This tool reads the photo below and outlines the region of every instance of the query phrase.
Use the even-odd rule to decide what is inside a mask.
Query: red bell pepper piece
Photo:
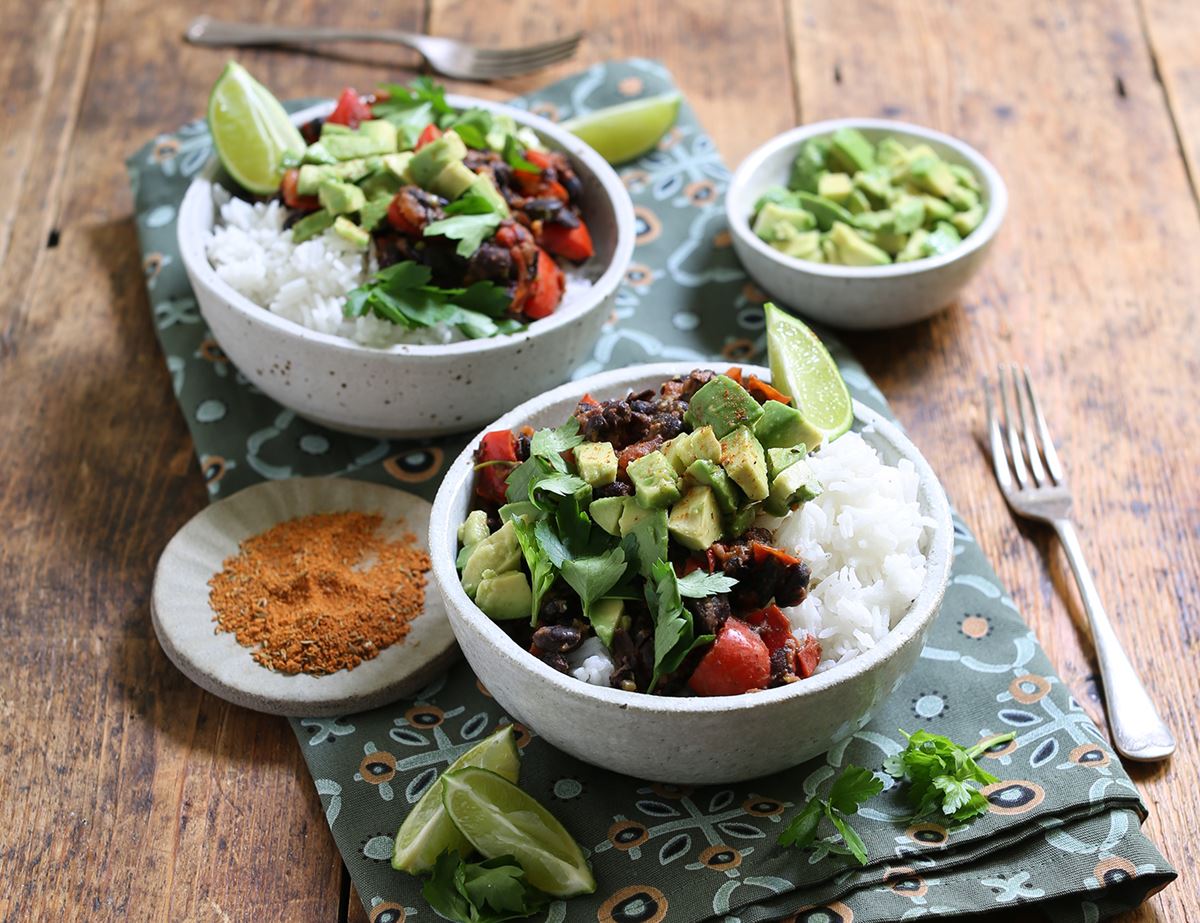
[[[561,224],[547,223],[542,226],[541,245],[554,254],[575,262],[584,262],[594,254],[594,246],[587,227],[581,220],[577,227],[571,228]]]
[[[511,430],[497,430],[485,434],[476,453],[476,463],[484,467],[478,467],[475,491],[484,500],[502,505],[506,500],[506,486],[505,481],[517,463],[516,440]]]
[[[788,567],[801,563],[799,559],[775,547],[758,542],[751,542],[752,559],[755,566],[760,566],[770,559],[774,559],[781,567]]]
[[[399,206],[400,194],[396,194],[388,208],[387,217],[389,224],[396,230],[403,234],[410,236],[421,236],[421,230],[413,225],[404,214]]]
[[[562,271],[546,251],[539,248],[537,272],[536,276],[532,281],[531,290],[523,305],[523,311],[531,319],[542,319],[554,312],[561,300],[565,283]]]
[[[807,678],[813,675],[820,660],[821,654],[821,645],[815,636],[807,635],[797,651],[796,658],[796,672],[802,678]]]
[[[766,645],[769,651],[773,652],[785,646],[793,637],[790,623],[787,617],[777,605],[772,605],[747,615],[745,620],[750,624],[755,627]]]
[[[352,87],[345,87],[341,93],[333,113],[328,117],[327,122],[343,125],[355,130],[362,121],[370,120],[373,116],[370,107],[358,94]]]
[[[301,196],[298,192],[298,169],[293,168],[285,171],[281,184],[281,195],[285,204],[290,208],[306,211],[312,211],[321,207],[317,196]]]
[[[699,695],[736,695],[755,689],[765,688],[770,678],[770,654],[762,638],[749,625],[735,618],[728,618],[721,629],[712,647],[701,660],[688,681],[689,688]]]
[[[770,399],[785,404],[791,404],[791,397],[780,391],[756,376],[750,374],[742,386],[760,403],[764,403]]]
[[[431,123],[425,127],[420,135],[414,148],[417,152],[424,146],[432,141],[442,137],[443,133],[436,124]]]
[[[742,369],[739,367],[732,367],[724,374],[729,378],[739,384],[742,384]]]

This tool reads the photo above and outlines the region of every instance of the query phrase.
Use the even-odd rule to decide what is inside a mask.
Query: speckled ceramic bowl
[[[434,575],[459,643],[476,674],[505,709],[555,746],[586,762],[636,777],[682,784],[728,783],[776,772],[815,756],[862,727],[915,664],[945,591],[953,557],[953,531],[948,502],[935,474],[914,446],[896,427],[859,403],[855,405],[856,427],[890,464],[907,457],[918,471],[921,510],[936,522],[929,536],[927,577],[915,602],[880,644],[845,664],[789,686],[738,696],[716,697],[659,697],[588,684],[553,670],[514,643],[463,591],[455,566],[458,526],[469,512],[474,475],[472,453],[476,440],[451,465],[434,502],[429,543]],[[565,385],[521,405],[487,428],[560,425],[585,391],[603,400],[659,384],[668,377],[687,372],[694,366],[677,362],[639,366],[603,373]],[[766,369],[746,368],[763,378],[770,376]]]
[[[418,437],[477,428],[519,402],[563,382],[588,357],[611,310],[617,288],[630,261],[636,234],[632,203],[617,174],[590,146],[544,119],[515,108],[469,97],[447,96],[454,108],[480,107],[510,116],[519,124],[531,127],[550,147],[567,152],[583,185],[583,208],[597,254],[579,271],[592,282],[590,289],[571,297],[552,316],[535,322],[519,333],[441,345],[397,345],[382,350],[362,346],[344,337],[316,332],[261,308],[220,280],[206,257],[205,246],[216,217],[213,194],[219,167],[214,158],[191,184],[181,206],[177,232],[183,260],[203,317],[226,354],[253,385],[303,417],[338,430],[383,437]],[[333,103],[325,103],[295,114],[297,124],[328,114]]]
[[[727,190],[726,209],[736,255],[757,284],[778,301],[824,323],[853,330],[894,327],[924,319],[947,307],[980,267],[1003,220],[1008,198],[1005,184],[996,169],[977,150],[945,134],[903,122],[878,119],[837,119],[805,125],[778,135],[750,154],[737,169]],[[769,246],[752,232],[750,222],[755,202],[768,186],[785,184],[795,156],[807,139],[829,135],[844,127],[858,128],[872,143],[892,134],[907,143],[928,143],[943,159],[969,167],[980,180],[986,213],[982,222],[958,247],[941,256],[881,266],[859,267],[819,263],[791,257]]]

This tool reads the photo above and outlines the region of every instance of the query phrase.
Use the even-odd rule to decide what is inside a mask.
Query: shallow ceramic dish
[[[368,348],[345,338],[308,329],[251,302],[219,278],[206,257],[205,246],[216,217],[213,195],[219,166],[214,157],[190,185],[180,209],[177,234],[183,260],[202,315],[226,354],[253,385],[305,418],[341,431],[384,437],[418,437],[477,428],[520,401],[563,382],[588,357],[611,310],[617,288],[630,261],[636,233],[631,199],[614,170],[588,145],[548,121],[522,110],[470,97],[448,96],[447,101],[456,108],[482,107],[533,129],[549,147],[566,152],[583,184],[583,207],[597,253],[581,270],[593,282],[590,289],[571,299],[554,313],[515,334],[439,345],[401,344],[382,349]],[[334,104],[326,102],[293,115],[296,124],[329,114]]]
[[[776,772],[816,755],[865,725],[874,710],[913,667],[942,600],[953,559],[953,531],[947,499],[933,471],[910,441],[892,424],[856,402],[856,426],[890,465],[905,457],[913,462],[920,478],[919,499],[923,513],[936,521],[929,537],[927,579],[909,611],[878,646],[845,664],[788,686],[737,696],[704,698],[652,696],[592,685],[557,672],[519,647],[465,595],[456,570],[457,528],[469,512],[473,482],[473,441],[449,469],[433,505],[430,538],[433,573],[459,643],[476,674],[505,709],[557,747],[589,763],[637,777],[686,785],[732,782]],[[677,362],[637,366],[607,372],[564,385],[511,411],[487,429],[560,425],[585,391],[603,400],[657,385],[670,376],[689,372],[694,364]],[[745,371],[767,378],[768,370],[745,366]]]
[[[736,254],[757,284],[773,298],[813,318],[846,329],[874,329],[898,326],[927,318],[949,305],[982,263],[1003,220],[1008,200],[1006,187],[998,172],[978,151],[948,135],[904,122],[878,119],[836,119],[802,126],[778,135],[750,154],[736,170],[726,194],[726,211]],[[981,200],[986,208],[983,222],[950,253],[915,261],[881,266],[859,267],[819,263],[791,257],[769,246],[753,233],[750,222],[756,200],[769,186],[785,184],[796,154],[807,139],[829,135],[843,127],[857,128],[873,143],[891,134],[908,143],[925,142],[945,160],[966,166],[978,176],[982,189]]]
[[[152,619],[159,642],[172,662],[195,683],[221,698],[258,711],[292,716],[313,717],[347,714],[383,705],[416,691],[457,658],[458,652],[440,596],[428,581],[423,612],[411,621],[407,637],[353,668],[322,676],[281,674],[260,666],[230,632],[216,632],[207,583],[244,540],[286,520],[315,513],[354,510],[382,514],[386,528],[413,533],[423,548],[431,509],[427,501],[407,492],[366,482],[331,478],[298,478],[257,484],[210,506],[191,519],[169,542],[157,565],[151,599]]]

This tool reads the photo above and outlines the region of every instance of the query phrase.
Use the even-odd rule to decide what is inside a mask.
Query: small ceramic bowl
[[[254,386],[301,416],[337,430],[380,437],[419,437],[477,428],[518,402],[563,382],[587,359],[611,310],[617,288],[630,262],[636,234],[632,203],[618,175],[590,146],[547,120],[515,108],[471,97],[447,96],[447,101],[457,109],[479,107],[512,117],[518,124],[532,128],[549,147],[566,152],[583,186],[583,209],[597,253],[580,271],[591,281],[591,287],[572,298],[568,279],[568,300],[553,314],[514,334],[438,345],[401,344],[382,349],[366,347],[344,337],[317,332],[275,314],[251,302],[218,277],[205,254],[206,243],[217,216],[213,193],[220,167],[214,157],[191,183],[179,211],[178,236],[183,261],[204,319],[226,354]],[[292,116],[297,125],[330,113],[333,103],[322,103]]]
[[[933,471],[914,446],[895,426],[856,402],[856,426],[889,464],[908,458],[918,473],[921,511],[935,522],[928,537],[926,580],[911,607],[879,645],[844,664],[787,686],[743,695],[719,697],[664,697],[592,685],[558,672],[523,650],[464,593],[456,570],[457,528],[469,512],[474,479],[474,439],[449,469],[434,502],[429,543],[434,576],[461,647],[480,680],[507,711],[553,745],[586,762],[632,776],[681,784],[726,783],[774,773],[811,758],[858,730],[914,666],[945,592],[953,556],[953,532],[948,501]],[[694,365],[675,362],[638,366],[607,372],[564,385],[514,409],[487,429],[560,425],[585,392],[604,400],[658,385],[667,378],[688,372]],[[768,370],[748,367],[746,371],[768,378]]]
[[[893,327],[925,319],[949,305],[982,263],[1005,215],[1008,198],[1006,186],[996,169],[977,150],[945,134],[903,122],[877,119],[836,119],[802,126],[778,135],[749,155],[737,169],[727,190],[726,210],[736,254],[755,282],[774,299],[810,317],[841,328],[870,329]],[[980,225],[955,249],[943,255],[910,262],[868,267],[841,266],[797,259],[774,249],[752,232],[751,223],[755,202],[768,187],[786,183],[795,156],[807,139],[830,135],[844,126],[856,128],[874,143],[891,134],[908,143],[926,143],[948,162],[962,164],[979,176],[986,213]]]

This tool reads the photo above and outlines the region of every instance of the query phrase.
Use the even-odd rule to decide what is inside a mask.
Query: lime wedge
[[[798,319],[769,302],[765,306],[769,365],[774,386],[792,397],[794,405],[801,413],[811,432],[812,442],[805,441],[810,449],[824,441],[830,441],[848,431],[853,421],[852,401],[845,383],[830,353],[809,327]]]
[[[268,195],[278,191],[284,170],[284,154],[302,155],[306,147],[304,140],[279,102],[240,65],[231,61],[213,86],[208,102],[207,119],[216,151],[224,168],[245,189],[258,195]]]
[[[488,859],[511,854],[523,869],[530,884],[555,897],[565,898],[595,891],[596,882],[579,846],[553,815],[533,798],[502,776],[482,768],[463,768],[443,776],[443,803],[450,818],[476,849]]]
[[[591,146],[608,161],[615,164],[633,159],[650,151],[676,121],[681,99],[679,93],[668,93],[636,100],[598,110],[563,122],[561,127],[579,137]]]
[[[470,843],[449,818],[442,803],[443,780],[449,773],[469,767],[483,767],[512,782],[516,782],[519,775],[519,758],[514,731],[511,724],[491,735],[452,763],[444,774],[429,787],[405,819],[395,837],[392,867],[415,875],[432,869],[438,856],[447,850],[454,850],[464,855],[470,851]]]

